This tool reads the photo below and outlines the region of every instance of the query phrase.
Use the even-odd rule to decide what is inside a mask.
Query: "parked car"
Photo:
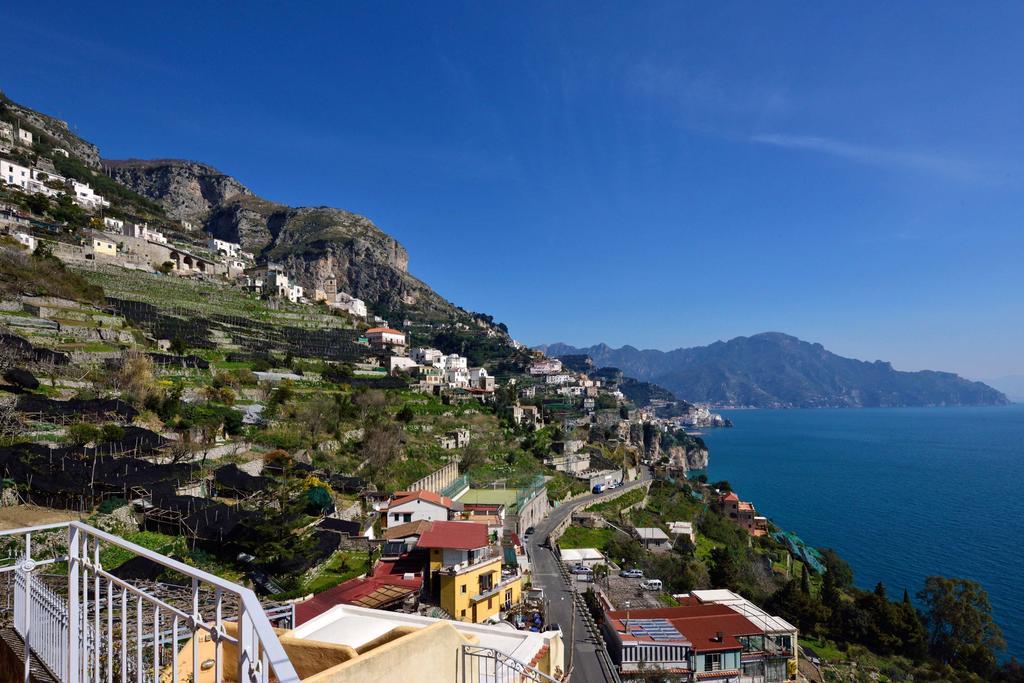
[[[598,484],[593,487],[592,492],[592,493],[597,494],[598,494],[602,493],[605,489],[605,485],[603,484]]]
[[[644,578],[644,574],[643,570],[636,568],[631,569],[627,569],[620,572],[620,576],[626,578]]]
[[[525,536],[529,536],[533,534],[535,530],[535,527],[531,526],[525,532]]]
[[[648,579],[641,582],[639,587],[644,590],[656,591],[660,591],[663,587],[663,582],[659,579]]]
[[[575,574],[584,574],[591,573],[592,570],[584,565],[578,564],[571,568],[570,573]]]

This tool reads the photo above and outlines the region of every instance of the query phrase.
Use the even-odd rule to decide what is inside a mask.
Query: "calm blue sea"
[[[1008,643],[1007,654],[1024,660],[1024,490],[1024,404],[1007,407],[725,411],[735,424],[733,429],[708,430],[704,435],[710,449],[709,479],[727,479],[743,499],[753,501],[760,512],[814,546],[835,548],[852,564],[857,584],[868,589],[883,580],[891,597],[898,598],[905,587],[914,595],[929,574],[970,578],[984,584]]]

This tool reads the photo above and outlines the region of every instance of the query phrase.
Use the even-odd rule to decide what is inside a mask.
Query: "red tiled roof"
[[[763,631],[752,622],[727,606],[712,603],[702,604],[689,603],[669,608],[639,609],[629,611],[629,620],[648,619],[665,619],[690,642],[696,652],[709,652],[738,649],[742,644],[737,640],[738,636],[763,634]],[[623,610],[606,612],[606,618],[610,620],[623,639],[647,642],[647,638],[631,634],[628,637],[621,633],[623,629],[621,620],[626,619],[627,612]],[[720,631],[723,635],[722,640],[718,641],[716,637]]]
[[[488,546],[488,530],[486,525],[471,522],[449,521],[433,521],[429,530],[421,534],[417,547],[466,550],[471,550]]]
[[[421,500],[445,507],[450,510],[453,506],[453,501],[449,498],[433,492],[421,490],[412,492],[395,492],[395,498],[390,504],[388,509],[416,500]]]
[[[403,332],[391,328],[381,327],[374,327],[366,330],[366,334],[377,333],[388,333],[401,335],[405,336]]]
[[[731,491],[726,494],[722,496],[721,500],[731,502],[738,502],[740,497],[734,492]]]

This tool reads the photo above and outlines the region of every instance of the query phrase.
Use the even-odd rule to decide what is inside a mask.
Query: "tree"
[[[692,559],[696,551],[696,547],[689,536],[685,534],[680,534],[673,543],[673,551],[680,555],[687,560]]]
[[[361,453],[367,462],[368,467],[375,475],[379,475],[391,464],[401,458],[401,444],[403,431],[400,425],[392,423],[372,423],[365,428],[364,436],[361,446]]]
[[[810,596],[811,592],[810,585],[809,573],[806,564],[802,564],[801,578],[800,585],[801,592],[805,595]]]
[[[123,356],[121,366],[116,376],[117,386],[132,402],[138,406],[144,405],[149,396],[156,391],[154,363],[150,357],[137,351],[129,351]]]
[[[1001,631],[992,618],[991,607],[987,594],[979,583],[966,579],[931,576],[926,579],[924,587],[917,595],[919,601],[923,606],[923,616],[931,654],[944,664],[971,671],[981,676],[990,676],[996,670],[996,652],[1006,647]]]
[[[832,575],[832,579],[837,589],[844,589],[852,586],[854,577],[853,572],[850,566],[834,549],[828,548],[823,548],[820,550],[822,557],[822,561],[826,569],[826,573]]]
[[[415,415],[411,407],[407,404],[400,409],[396,415],[396,419],[402,422],[406,423],[410,423],[414,419]]]
[[[70,441],[77,445],[84,445],[91,442],[98,442],[102,434],[100,429],[93,425],[86,423],[78,423],[67,428],[66,434]]]
[[[186,342],[180,335],[176,335],[170,342],[170,348],[171,352],[177,355],[184,355],[188,347]]]
[[[740,565],[740,560],[738,551],[730,547],[717,547],[712,549],[710,557],[711,565],[709,572],[712,588],[726,588],[735,589],[739,583]]]

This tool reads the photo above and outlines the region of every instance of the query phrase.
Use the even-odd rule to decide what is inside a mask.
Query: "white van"
[[[658,591],[662,590],[663,586],[661,579],[648,579],[643,581],[639,584],[641,589],[646,590],[654,591]]]

